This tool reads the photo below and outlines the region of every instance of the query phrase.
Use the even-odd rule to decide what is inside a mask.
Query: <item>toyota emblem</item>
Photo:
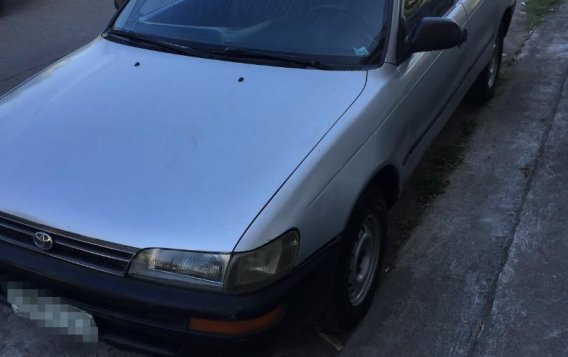
[[[34,244],[39,248],[47,251],[52,249],[54,244],[52,237],[48,234],[44,232],[36,232],[34,235]]]

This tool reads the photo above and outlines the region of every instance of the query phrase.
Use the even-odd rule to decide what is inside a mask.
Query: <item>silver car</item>
[[[402,187],[425,150],[466,95],[479,104],[492,97],[500,68],[503,44],[516,4],[512,0],[132,0],[115,2],[121,8],[101,36],[7,94],[0,100],[0,270],[5,281],[16,282],[58,299],[93,319],[100,337],[163,352],[178,353],[191,337],[239,339],[295,325],[326,308],[343,324],[355,324],[368,310],[377,284],[385,246],[387,212],[396,202]],[[3,293],[15,311],[23,308],[10,298],[13,285],[3,284]]]

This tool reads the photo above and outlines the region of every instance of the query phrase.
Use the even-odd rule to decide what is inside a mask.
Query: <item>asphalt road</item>
[[[104,28],[114,12],[113,0],[6,0],[5,12],[0,17],[0,94],[8,90],[58,59],[92,40]]]

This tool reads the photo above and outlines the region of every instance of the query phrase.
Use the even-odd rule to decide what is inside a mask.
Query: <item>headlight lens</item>
[[[264,246],[256,250],[249,252],[235,254],[231,260],[228,272],[225,281],[225,291],[229,293],[241,293],[259,289],[275,281],[291,270],[294,265],[299,247],[299,234],[295,231],[290,231],[279,238]]]
[[[153,280],[167,283],[193,286],[197,288],[202,288],[216,290],[223,290],[223,282],[230,257],[230,254],[214,254],[172,250],[158,249],[148,249],[142,251],[137,254],[132,263],[129,270],[129,275],[142,279]]]
[[[229,293],[241,293],[259,289],[275,281],[291,270],[295,262],[299,246],[299,234],[295,231],[290,231],[266,245],[256,250],[243,253],[227,254],[218,254],[162,249],[146,249],[139,252],[132,261],[128,273],[132,277],[174,285],[187,286],[202,289],[222,291]]]

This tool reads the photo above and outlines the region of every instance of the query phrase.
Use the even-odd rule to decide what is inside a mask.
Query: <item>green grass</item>
[[[448,124],[440,138],[429,150],[413,176],[407,194],[413,199],[408,207],[399,212],[394,219],[396,235],[394,246],[397,250],[404,245],[411,233],[421,222],[423,212],[431,203],[435,197],[444,193],[450,183],[449,176],[463,161],[469,137],[475,132],[477,125],[477,115],[469,115],[461,114]]]
[[[527,19],[529,27],[533,28],[542,22],[543,18],[557,5],[563,2],[565,0],[528,0],[526,5]]]
[[[423,167],[422,174],[422,178],[417,184],[418,198],[421,204],[427,205],[435,197],[445,192],[446,187],[449,185],[448,177],[463,161],[466,148],[469,137],[474,133],[478,123],[474,120],[468,119],[461,122],[455,134],[456,136],[452,142],[447,143],[437,149],[435,154],[430,157]]]

